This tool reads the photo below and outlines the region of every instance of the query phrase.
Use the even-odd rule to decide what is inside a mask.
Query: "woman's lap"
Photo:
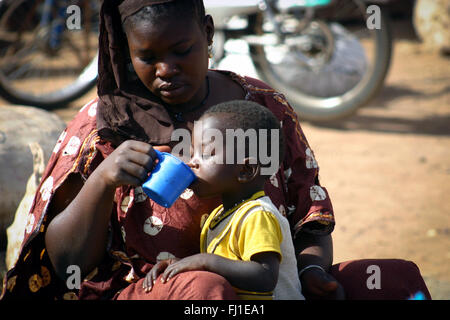
[[[346,299],[371,300],[405,300],[412,297],[419,291],[423,293],[426,299],[431,299],[430,294],[416,264],[410,261],[398,259],[364,259],[348,261],[333,265],[330,272],[343,287],[346,294]]]
[[[406,300],[420,291],[424,294],[426,299],[431,299],[430,294],[416,264],[410,261],[398,259],[363,259],[342,262],[332,266],[330,272],[344,288],[346,295],[346,299],[355,300]],[[121,300],[232,300],[238,299],[231,285],[222,277],[214,273],[203,271],[192,271],[179,274],[165,284],[161,283],[159,277],[150,293],[146,293],[142,287],[143,279],[131,284],[116,295],[116,299]]]
[[[146,293],[142,287],[143,278],[136,282],[131,284],[119,293],[115,298],[119,300],[234,300],[238,299],[232,287],[224,277],[210,272],[202,271],[192,271],[180,273],[166,283],[162,284],[159,277],[150,292]]]

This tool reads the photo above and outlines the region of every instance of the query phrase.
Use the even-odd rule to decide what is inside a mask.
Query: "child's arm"
[[[227,279],[233,286],[247,291],[266,292],[273,291],[277,283],[280,258],[279,254],[275,252],[263,252],[252,255],[251,261],[232,260],[213,254],[203,253],[187,257],[171,264],[167,266],[161,278],[161,282],[165,282],[180,272],[196,270],[202,270],[216,273]]]
[[[237,225],[239,228],[232,229],[230,237],[239,239],[234,250],[239,253],[243,260],[233,260],[215,254],[207,253],[203,253],[190,256],[180,260],[162,261],[157,263],[147,275],[143,283],[143,288],[147,291],[151,290],[153,283],[162,272],[161,280],[163,283],[167,281],[178,273],[188,271],[201,270],[213,272],[222,276],[230,282],[233,286],[247,291],[260,292],[268,292],[273,291],[277,283],[278,277],[279,266],[281,259],[281,253],[280,244],[282,240],[282,235],[280,226],[276,217],[270,212],[263,210],[256,210],[246,216],[245,222]]]

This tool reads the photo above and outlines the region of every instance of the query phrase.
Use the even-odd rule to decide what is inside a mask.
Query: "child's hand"
[[[145,291],[146,292],[150,292],[156,280],[161,273],[165,271],[168,266],[180,260],[177,258],[170,258],[172,259],[168,259],[160,261],[154,265],[152,269],[148,272],[143,282],[142,286]]]
[[[153,147],[149,144],[139,141],[129,140],[124,142],[111,153],[99,166],[94,172],[95,175],[101,179],[108,186],[114,188],[124,185],[140,186],[147,178],[149,173],[153,168],[157,157]],[[157,149],[169,149],[169,147],[154,147]]]
[[[210,254],[198,254],[186,257],[176,262],[172,263],[166,267],[164,272],[160,280],[164,283],[168,281],[177,274],[183,272],[187,271],[204,270],[208,270],[208,265],[211,261],[213,259],[218,256]]]

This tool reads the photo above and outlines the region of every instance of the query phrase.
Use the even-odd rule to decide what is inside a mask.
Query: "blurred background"
[[[450,299],[450,202],[447,197],[450,192],[450,10],[450,1],[422,1],[420,11],[413,0],[386,0],[378,3],[390,21],[391,48],[390,59],[382,82],[373,97],[355,110],[338,119],[317,121],[299,112],[301,123],[320,167],[320,181],[327,189],[332,199],[336,218],[336,227],[333,233],[335,263],[354,259],[373,258],[396,258],[410,260],[417,264],[434,299]],[[39,178],[39,164],[45,163],[64,125],[88,102],[96,96],[95,82],[96,28],[95,6],[86,9],[81,0],[78,4],[83,14],[84,28],[70,34],[72,46],[63,54],[58,53],[57,38],[53,47],[42,43],[51,43],[47,34],[32,33],[27,36],[41,41],[29,41],[29,47],[13,48],[20,41],[10,35],[27,25],[23,20],[4,18],[6,14],[17,14],[18,10],[30,11],[37,2],[31,1],[12,11],[5,10],[18,1],[3,8],[0,1],[0,29],[8,31],[0,39],[1,59],[0,90],[0,186],[0,221],[1,229],[0,279],[4,273],[7,242],[6,228],[11,224],[18,206],[31,182],[29,178],[32,172]],[[223,41],[224,56],[218,57],[215,67],[267,80],[267,74],[260,74],[261,63],[251,59],[252,50],[243,39]],[[39,94],[49,89],[82,86],[76,79],[57,71],[69,61],[75,71],[84,70],[84,87],[79,87],[79,97],[70,96],[64,103],[55,102],[57,97],[52,97],[37,110],[19,106],[14,96],[14,90]],[[25,50],[45,51],[47,57],[52,56],[50,67],[46,67],[44,72],[18,68],[14,63],[26,60]],[[39,154],[29,143],[40,134],[44,136],[39,139],[54,141]],[[21,134],[26,136],[10,147],[7,137],[11,130],[17,130],[17,140]],[[23,122],[26,117],[43,118],[35,132],[29,128],[37,122]],[[65,24],[75,11],[71,11],[59,25]],[[320,24],[311,33],[316,37],[321,28]],[[34,60],[34,69],[46,61]],[[12,187],[12,180],[18,180],[18,188]],[[71,26],[76,29],[78,20],[73,19]],[[287,86],[280,79],[279,87]],[[43,76],[53,81],[42,81]],[[349,25],[342,23],[350,31]]]

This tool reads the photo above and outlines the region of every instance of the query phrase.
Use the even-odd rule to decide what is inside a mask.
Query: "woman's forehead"
[[[175,0],[124,0],[118,7],[119,12],[121,16],[122,22],[127,18],[135,14],[144,8],[149,6],[172,2]]]
[[[202,35],[199,24],[194,19],[186,18],[168,18],[166,19],[160,19],[152,21],[150,20],[143,20],[129,27],[126,31],[127,37],[138,45],[148,41],[154,43],[163,41],[168,43],[175,44],[178,42],[187,41],[191,39]]]

